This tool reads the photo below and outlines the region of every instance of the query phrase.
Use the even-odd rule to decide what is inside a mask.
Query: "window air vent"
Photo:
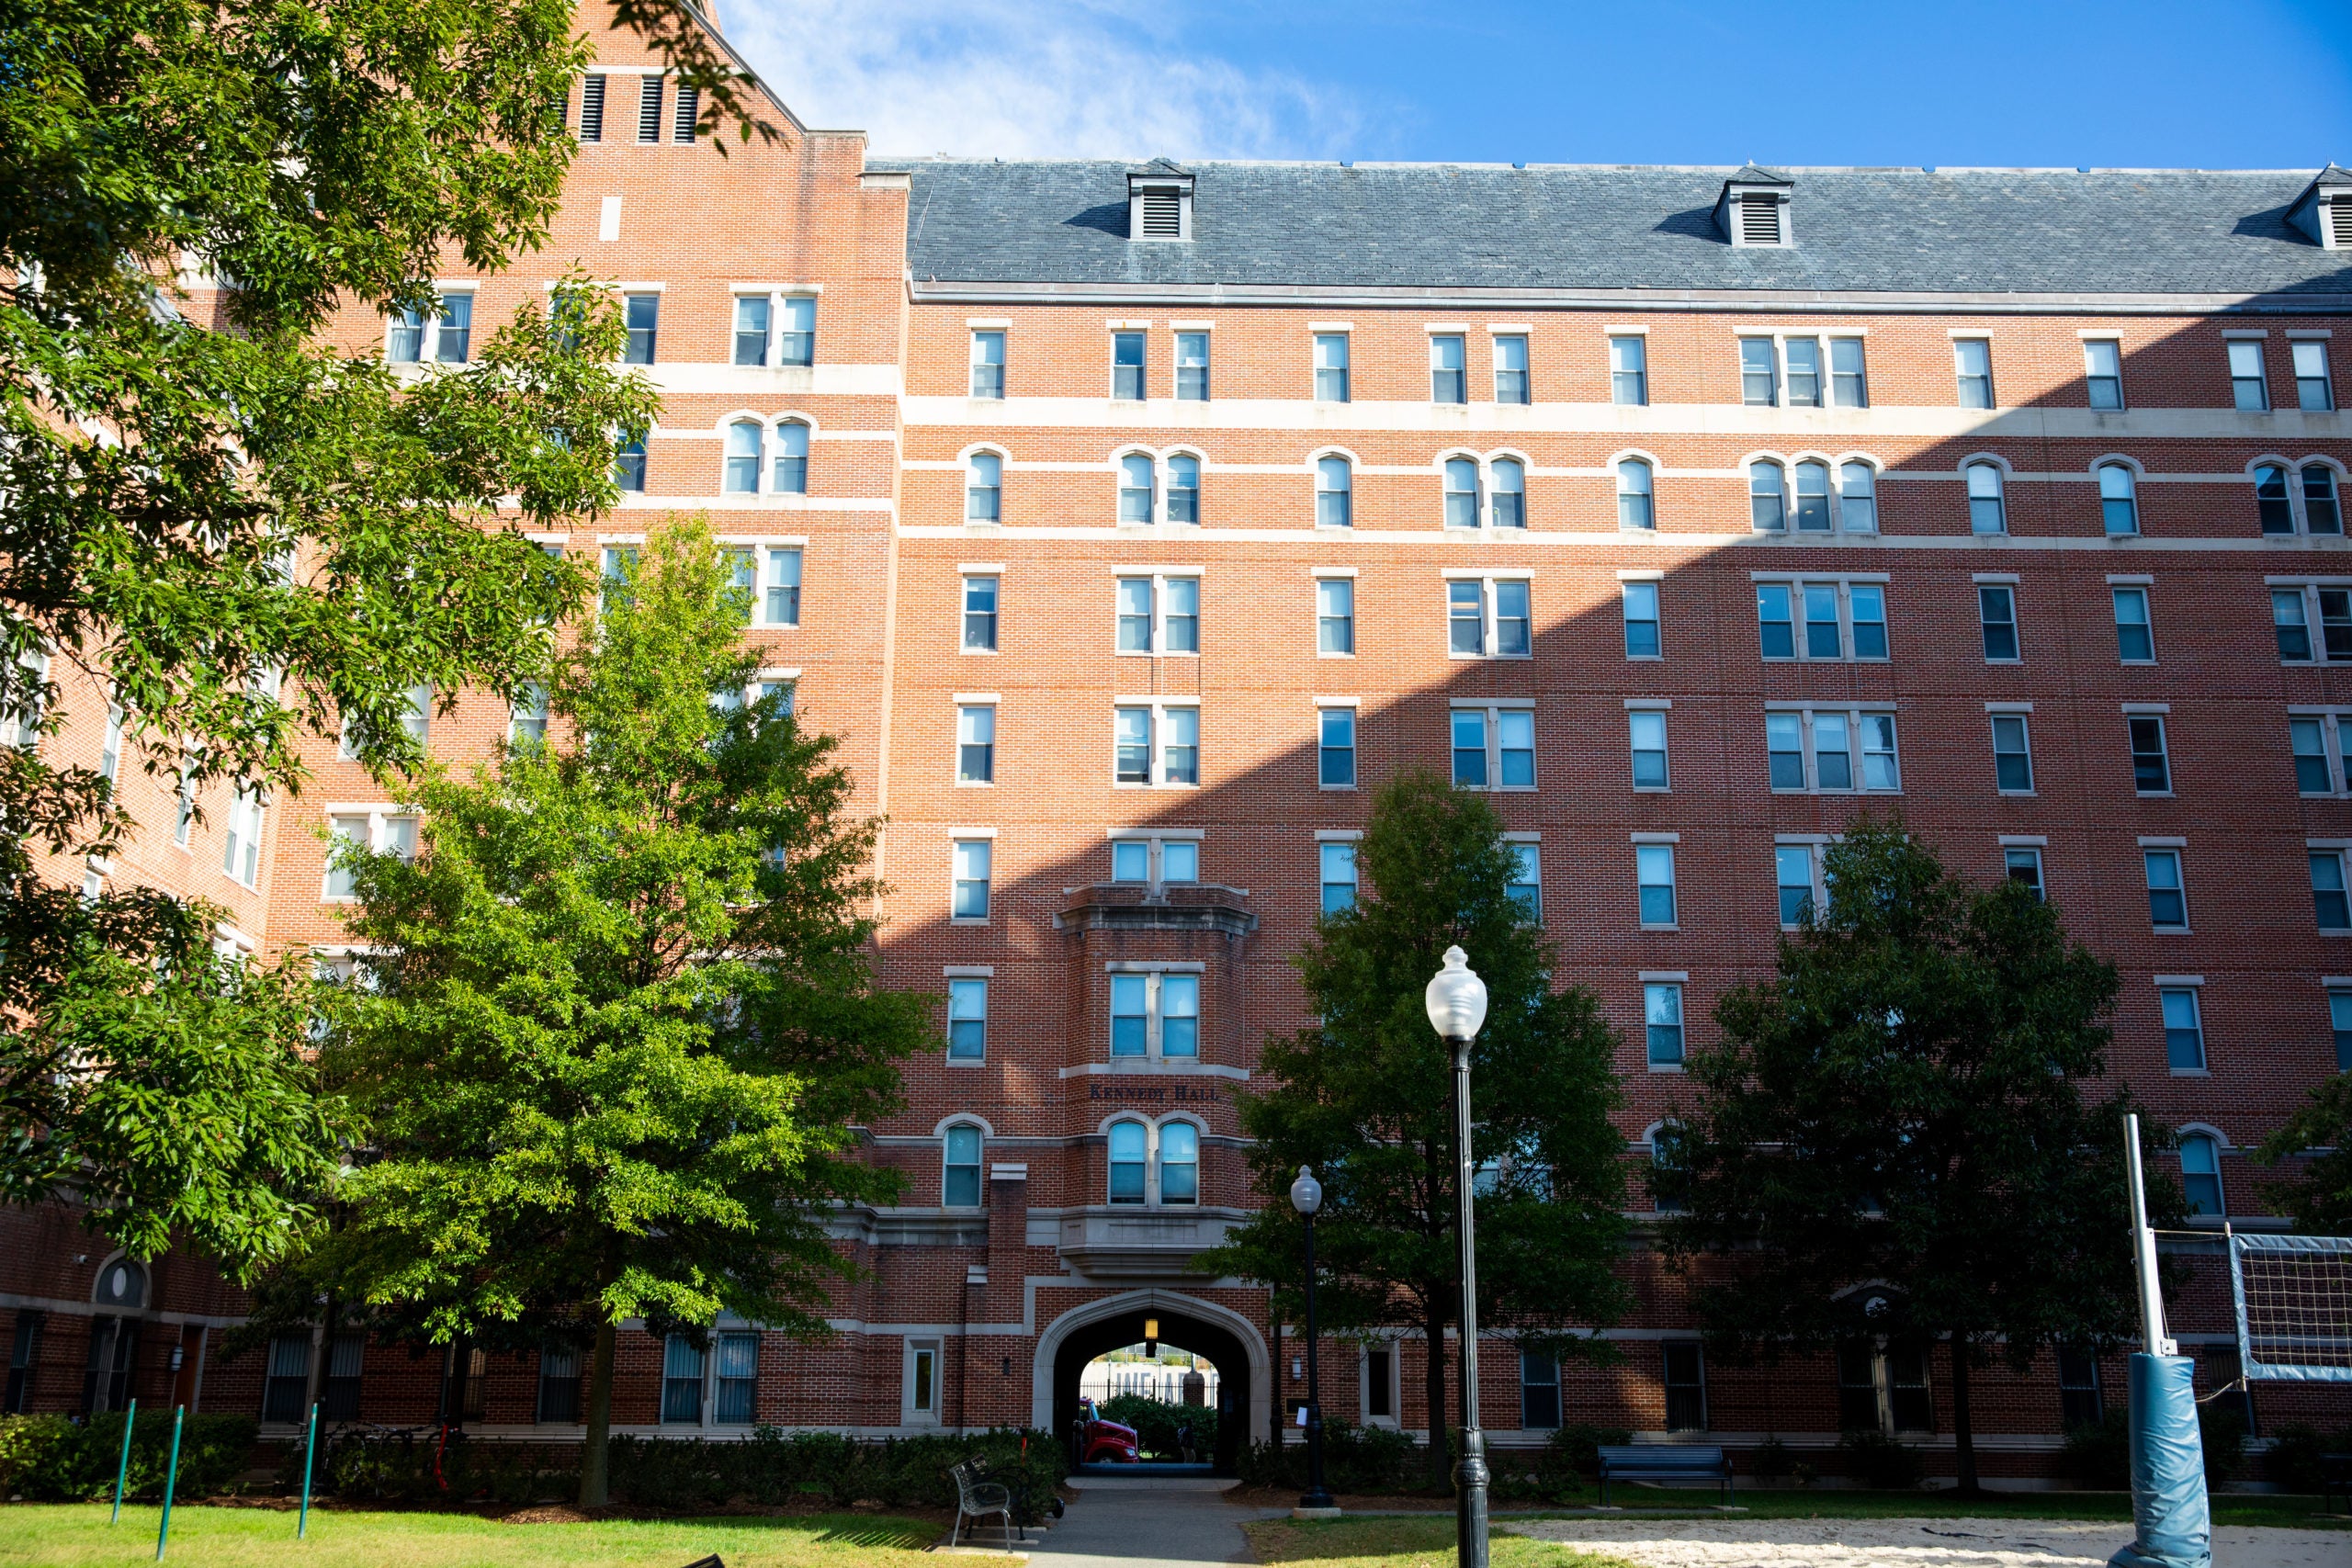
[[[2338,196],[2329,206],[2332,248],[2352,250],[2352,197]]]
[[[598,142],[602,140],[606,83],[606,77],[602,74],[587,74],[582,79],[581,113],[579,136],[582,142]]]
[[[1193,238],[1193,176],[1177,164],[1161,158],[1128,173],[1129,219],[1128,236],[1131,242],[1184,242]]]
[[[685,144],[695,142],[697,134],[698,92],[695,86],[683,82],[676,90],[673,112],[673,139],[677,143]]]
[[[637,140],[641,143],[654,143],[660,141],[663,90],[662,78],[659,75],[649,75],[641,78],[640,107]]]
[[[1769,195],[1749,195],[1740,203],[1741,242],[1747,246],[1779,246],[1781,243],[1779,197]]]
[[[1177,240],[1182,237],[1182,196],[1175,188],[1148,188],[1141,193],[1142,238]]]

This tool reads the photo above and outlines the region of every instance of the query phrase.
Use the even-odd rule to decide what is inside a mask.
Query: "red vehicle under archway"
[[[1077,1446],[1080,1463],[1136,1463],[1139,1461],[1138,1436],[1135,1428],[1102,1418],[1092,1397],[1080,1399]]]

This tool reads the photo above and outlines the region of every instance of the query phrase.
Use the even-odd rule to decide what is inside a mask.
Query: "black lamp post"
[[[1308,1483],[1293,1517],[1323,1517],[1339,1513],[1338,1505],[1324,1482],[1322,1440],[1323,1429],[1320,1415],[1316,1300],[1317,1274],[1314,1249],[1314,1219],[1323,1201],[1323,1189],[1308,1167],[1303,1166],[1290,1189],[1290,1201],[1305,1222],[1306,1362],[1307,1372],[1306,1417]]]
[[[1458,1168],[1457,1183],[1460,1261],[1461,1406],[1462,1450],[1456,1469],[1458,1568],[1488,1568],[1487,1471],[1479,1426],[1473,1182],[1475,1177],[1469,1079],[1469,1051],[1487,1013],[1487,992],[1458,945],[1446,950],[1443,969],[1430,980],[1424,993],[1428,1017],[1453,1052]],[[1432,1413],[1432,1440],[1437,1440],[1437,1413]]]

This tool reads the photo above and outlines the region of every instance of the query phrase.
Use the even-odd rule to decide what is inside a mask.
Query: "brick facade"
[[[651,378],[664,395],[643,490],[565,549],[632,544],[658,515],[701,511],[727,541],[801,549],[799,620],[746,633],[808,720],[840,737],[865,809],[887,816],[882,969],[889,984],[944,993],[952,978],[986,980],[985,1056],[910,1063],[907,1113],[869,1132],[869,1154],[910,1177],[903,1207],[842,1216],[842,1244],[870,1273],[837,1294],[834,1342],[760,1346],[757,1419],[866,1432],[1052,1420],[1056,1348],[1127,1312],[1199,1319],[1250,1363],[1220,1370],[1257,1434],[1302,1392],[1258,1289],[1186,1276],[1182,1260],[1251,1207],[1233,1100],[1264,1035],[1305,1016],[1291,954],[1319,908],[1318,843],[1362,827],[1370,786],[1399,766],[1448,767],[1450,710],[1532,711],[1534,788],[1496,792],[1510,828],[1539,847],[1542,908],[1568,978],[1592,987],[1620,1029],[1629,1158],[1678,1097],[1645,1051],[1644,984],[1680,976],[1690,1045],[1707,1043],[1712,995],[1769,971],[1779,926],[1774,853],[1894,804],[1957,865],[1990,878],[2030,846],[2074,933],[2123,968],[2112,1068],[2159,1117],[2215,1137],[2227,1208],[2244,1220],[2262,1208],[2243,1155],[2337,1064],[2325,984],[2352,971],[2351,933],[2315,925],[2307,854],[2352,839],[2345,792],[2298,793],[2289,710],[2352,705],[2345,666],[2282,662],[2268,617],[2274,584],[2351,581],[2341,536],[2262,532],[2251,472],[2263,458],[2344,472],[2352,441],[2344,413],[2299,412],[2291,345],[2326,339],[2352,296],[1986,305],[1978,294],[1795,304],[1771,293],[1612,299],[1434,288],[1234,302],[1207,288],[944,283],[910,268],[927,210],[922,168],[869,164],[863,135],[799,128],[775,147],[635,142],[642,46],[606,35],[605,140],[582,148],[548,245],[475,288],[474,332],[484,335],[573,265],[661,301]],[[108,872],[224,902],[243,942],[268,950],[342,940],[322,885],[326,818],[390,803],[328,746],[302,794],[271,803],[256,886],[220,874],[225,798],[176,846],[170,791],[133,778],[128,801],[145,830]],[[56,1213],[8,1215],[0,1309],[44,1313],[29,1406],[80,1408],[99,1247]],[[1765,715],[1806,704],[1895,716],[1900,790],[1784,794],[1769,783]],[[181,1325],[209,1410],[256,1407],[260,1359],[203,1355],[241,1303],[195,1262],[157,1263],[135,1379],[141,1398],[162,1397]],[[1621,1364],[1565,1372],[1565,1418],[1663,1432],[1659,1344],[1689,1331],[1677,1291],[1640,1247]],[[1883,590],[1887,658],[1759,659],[1758,581],[1873,583]],[[1720,1441],[1828,1447],[1838,1427],[1832,1367],[1711,1370],[1707,1423]],[[1775,334],[1864,344],[1867,407],[1744,406],[1739,340]],[[1748,464],[1760,457],[1871,469],[1876,531],[1752,531]],[[2057,1377],[2050,1364],[1975,1379],[1977,1439],[1989,1476],[2042,1476],[2061,1439]],[[1199,976],[1197,1056],[1112,1056],[1114,980],[1137,974]],[[1114,1121],[1197,1129],[1198,1202],[1105,1203]],[[1113,709],[1159,704],[1199,714],[1196,784],[1116,784]],[[1197,652],[1118,652],[1114,578],[1157,574],[1198,584]],[[1474,577],[1528,584],[1527,657],[1451,655],[1446,584]],[[808,426],[806,495],[723,491],[726,429],[738,418]],[[732,365],[732,299],[814,299],[814,362],[806,368]],[[1444,460],[1523,466],[1524,528],[1445,526]],[[1119,522],[1121,457],[1198,463],[1198,525]],[[376,1422],[432,1421],[439,1362],[369,1348],[361,1407]],[[1114,884],[1111,840],[1121,831],[1199,846],[1196,886]],[[532,1357],[491,1357],[484,1430],[537,1435]],[[616,1422],[659,1426],[662,1347],[623,1334]],[[472,693],[431,723],[436,756],[492,757],[508,716]],[[1674,836],[1677,921],[1645,929],[1636,905],[1634,838]],[[2194,980],[2207,1067],[2171,1069],[2155,976]],[[942,1140],[958,1121],[984,1130],[980,1205],[944,1207]],[[1502,1446],[1524,1440],[1517,1358],[1498,1340],[1483,1360],[1487,1420]],[[2226,1293],[2207,1267],[2176,1325],[2223,1379]],[[2030,708],[2031,792],[1997,790],[1988,716]],[[1632,786],[1626,712],[1666,714],[1670,789]],[[1356,788],[1318,784],[1317,708],[1353,710]],[[2188,929],[2153,929],[2143,854],[2179,849]],[[1317,581],[1352,573],[1353,655],[1317,654]],[[2253,332],[2266,349],[2268,412],[2234,412],[2228,344]],[[2165,719],[2170,790],[2136,792],[2127,718]],[[1973,533],[1963,466],[1987,458],[2005,470],[2006,531]],[[992,782],[958,782],[958,706],[994,712]],[[987,918],[953,917],[954,843],[989,847]],[[2154,660],[2120,660],[2114,587],[2146,590]],[[2112,457],[2134,469],[2137,533],[2110,538],[2097,469]],[[1660,657],[1628,658],[1626,582],[1658,585]],[[1958,407],[1954,339],[1990,344],[1995,407]],[[1317,458],[1351,461],[1352,526],[1316,526]],[[1327,1410],[1362,1414],[1359,1348],[1333,1343],[1323,1357]],[[1620,529],[1617,463],[1652,464],[1655,528]],[[2021,657],[1986,659],[1981,586],[2011,590]],[[1316,334],[1348,337],[1351,400],[1315,400]],[[2090,407],[2084,342],[2118,345],[2126,409]],[[1430,401],[1431,334],[1464,339],[1466,401]],[[1208,335],[1209,400],[1175,399],[1176,334]],[[2341,1399],[2266,1385],[2259,1420],[2346,1416]],[[1611,339],[1645,344],[1647,402],[1611,401]],[[967,457],[1001,459],[1000,521],[967,522]],[[1145,336],[1145,400],[1109,399],[1116,332]],[[1003,333],[1004,398],[969,398],[976,332]],[[74,690],[61,758],[96,755],[104,703]],[[993,648],[965,646],[964,581],[997,582]],[[1497,337],[1524,340],[1528,401],[1496,401]],[[1398,1344],[1401,1425],[1425,1428],[1418,1340]],[[937,1408],[911,1410],[910,1357],[935,1349]],[[384,323],[353,312],[336,329],[354,352],[379,351]],[[2351,348],[2333,345],[2331,409],[2352,396]],[[1936,1352],[1933,1402],[1948,1410],[1949,1367]]]

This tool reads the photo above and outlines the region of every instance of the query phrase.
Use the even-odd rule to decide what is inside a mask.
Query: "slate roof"
[[[1657,166],[1530,166],[1205,162],[1185,165],[1197,182],[1192,242],[1128,242],[1126,162],[876,160],[867,166],[911,175],[908,264],[916,281],[1175,286],[2162,294],[2311,294],[2352,303],[2352,254],[2324,250],[2285,220],[2310,172],[1792,169],[1792,249],[1734,249],[1713,220],[1726,169]]]

